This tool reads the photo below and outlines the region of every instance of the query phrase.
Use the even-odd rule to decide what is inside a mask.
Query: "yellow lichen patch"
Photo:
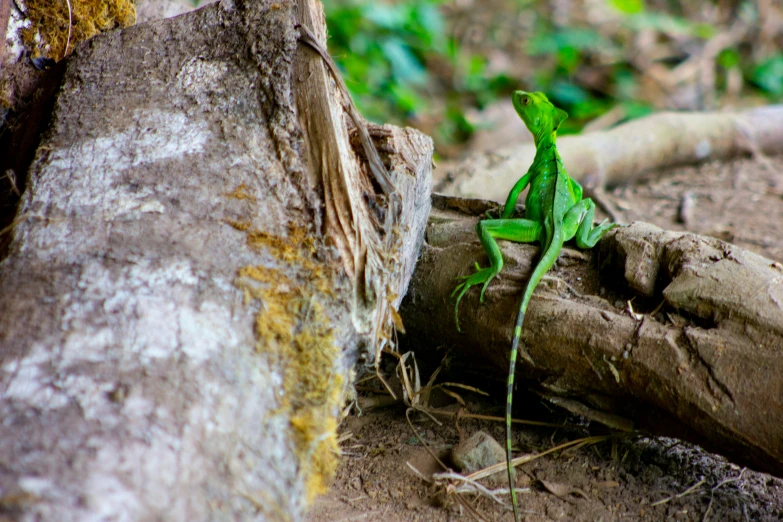
[[[262,231],[254,230],[250,231],[248,235],[248,242],[249,246],[257,248],[265,248],[279,259],[288,263],[296,262],[309,270],[313,270],[316,265],[312,257],[316,253],[315,243],[311,235],[303,228],[293,226],[289,228],[289,233],[288,237],[282,237]]]
[[[307,448],[309,453],[307,460],[311,464],[311,469],[306,481],[306,500],[309,504],[319,495],[327,492],[331,480],[335,474],[339,463],[339,448],[336,435],[337,422],[332,416],[324,417],[318,417],[307,414],[293,417],[291,421],[297,440],[297,446]]]
[[[248,200],[254,202],[256,201],[256,197],[248,191],[249,189],[246,184],[242,183],[235,188],[232,192],[226,193],[226,196],[233,199],[244,200]]]
[[[23,30],[22,37],[33,58],[44,57],[60,60],[72,51],[75,45],[100,33],[118,27],[126,27],[134,24],[136,19],[135,0],[27,0],[25,14],[32,24]]]
[[[271,251],[273,255],[282,261],[291,262],[298,258],[301,255],[297,246],[292,242],[286,239],[263,231],[253,230],[248,233],[248,245],[255,248],[265,248]]]
[[[281,346],[289,346],[293,341],[292,329],[297,325],[296,317],[291,314],[291,302],[288,294],[281,292],[271,292],[263,296],[264,310],[256,315],[255,322],[255,329],[258,342],[256,347],[258,351],[273,349],[279,350]]]
[[[278,270],[262,266],[247,266],[240,269],[238,273],[239,277],[245,277],[261,283],[289,284],[289,279]]]
[[[336,343],[330,317],[325,310],[338,299],[333,288],[335,276],[327,263],[317,259],[318,246],[310,233],[299,227],[290,227],[287,236],[279,236],[230,223],[234,227],[247,233],[248,245],[271,255],[283,268],[253,265],[239,269],[236,285],[245,293],[246,301],[258,303],[259,311],[255,316],[256,350],[271,356],[283,366],[283,386],[282,403],[276,413],[288,415],[309,502],[326,490],[336,471],[339,453],[336,437],[337,417],[345,388],[344,378],[338,371],[341,352]]]
[[[225,222],[237,230],[242,231],[246,231],[250,230],[252,226],[249,222],[230,220],[225,220]]]
[[[307,327],[294,336],[292,349],[296,351],[295,356],[286,371],[284,385],[286,389],[301,387],[301,392],[297,398],[303,404],[323,402],[332,403],[340,398],[334,394],[342,390],[342,377],[334,374],[332,366],[341,353],[333,341],[333,335],[329,332],[324,330],[324,326],[319,327],[317,321],[327,319],[321,311],[312,309],[305,312],[314,319],[313,326]],[[312,368],[319,368],[318,372],[311,371]],[[314,309],[318,305],[312,305]]]
[[[255,330],[258,343],[256,348],[282,344],[289,345],[294,341],[293,332],[297,323],[295,311],[295,304],[288,289],[288,279],[277,270],[261,266],[247,266],[239,269],[237,286],[244,291],[246,303],[256,299],[261,302],[263,309],[262,313],[257,314],[255,320]],[[255,283],[263,283],[271,286],[260,286]]]

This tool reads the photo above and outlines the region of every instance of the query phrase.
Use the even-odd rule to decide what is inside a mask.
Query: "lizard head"
[[[568,116],[566,112],[555,107],[542,92],[527,92],[519,90],[512,93],[512,102],[516,111],[536,140],[536,143],[542,138],[556,132],[560,125]]]

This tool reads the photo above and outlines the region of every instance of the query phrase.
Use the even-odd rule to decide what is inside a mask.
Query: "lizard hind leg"
[[[539,240],[542,228],[540,223],[526,219],[496,219],[480,221],[476,228],[481,242],[489,258],[490,266],[483,268],[476,266],[476,272],[470,275],[458,277],[462,281],[452,292],[451,297],[457,296],[455,307],[455,322],[459,331],[458,309],[461,299],[472,286],[483,285],[480,295],[480,302],[483,302],[484,294],[489,283],[502,270],[504,262],[500,248],[496,240],[501,239],[523,243],[531,242]]]
[[[609,223],[605,220],[595,227],[593,223],[595,208],[595,204],[590,198],[586,198],[575,204],[565,215],[564,220],[565,240],[570,240],[573,236],[578,247],[584,249],[589,249],[593,248],[605,233],[618,225],[615,223]]]

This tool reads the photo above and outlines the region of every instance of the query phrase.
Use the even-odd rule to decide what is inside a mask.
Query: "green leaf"
[[[612,46],[610,42],[595,30],[583,28],[574,28],[572,29],[566,29],[554,32],[542,32],[534,35],[532,39],[528,41],[527,50],[530,55],[535,56],[554,54],[563,49],[569,48],[577,50],[598,50]]]
[[[388,59],[391,64],[392,72],[395,78],[401,82],[416,85],[423,85],[426,81],[426,70],[404,42],[398,38],[390,38],[381,44],[384,56]]]
[[[406,18],[404,10],[397,6],[374,3],[366,6],[362,10],[362,16],[368,21],[382,28],[390,30],[398,30],[403,28],[406,22]]]
[[[581,103],[586,102],[589,97],[586,91],[581,87],[572,83],[564,82],[555,82],[550,89],[550,96],[561,105],[570,106]]]
[[[740,64],[740,56],[736,49],[725,49],[719,53],[716,61],[722,68],[726,69],[730,69],[736,67]]]
[[[471,136],[475,129],[471,122],[467,119],[461,107],[454,103],[449,103],[446,112],[446,118],[441,125],[438,132],[448,141],[463,141]]]
[[[397,109],[401,110],[403,113],[414,114],[420,110],[425,104],[424,100],[412,89],[398,84],[391,84],[391,93]]]
[[[609,3],[615,8],[621,12],[628,14],[635,14],[640,13],[645,10],[645,4],[644,0],[609,0]]]
[[[415,23],[421,27],[422,36],[425,38],[427,44],[440,52],[445,52],[446,48],[446,27],[445,22],[439,10],[436,6],[429,4],[419,4],[412,10],[411,17]]]
[[[558,64],[569,74],[575,71],[582,61],[582,55],[579,50],[572,47],[566,47],[559,50],[557,54],[558,58]]]
[[[623,103],[626,113],[626,119],[629,120],[639,118],[651,114],[656,111],[651,105],[644,103],[629,101]]]
[[[750,80],[760,88],[768,93],[778,96],[783,95],[783,54],[779,53],[753,67],[750,74]]]
[[[626,68],[615,68],[613,72],[615,86],[614,93],[615,97],[622,100],[633,100],[636,96],[638,85],[638,80],[636,75]]]

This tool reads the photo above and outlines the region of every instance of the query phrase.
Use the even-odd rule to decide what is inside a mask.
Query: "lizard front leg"
[[[490,266],[481,269],[476,263],[476,272],[470,275],[458,277],[464,281],[458,285],[451,294],[452,297],[457,296],[455,307],[455,323],[459,332],[458,310],[461,299],[472,286],[483,284],[479,300],[483,302],[485,290],[493,278],[502,270],[504,262],[500,249],[496,240],[500,239],[523,243],[538,241],[541,235],[542,227],[540,223],[526,219],[495,219],[480,221],[477,225],[477,232],[490,261]]]
[[[518,198],[521,192],[526,188],[530,181],[532,174],[528,172],[520,178],[509,193],[506,202],[502,208],[501,219],[505,220],[511,218],[511,217],[515,211]]]

